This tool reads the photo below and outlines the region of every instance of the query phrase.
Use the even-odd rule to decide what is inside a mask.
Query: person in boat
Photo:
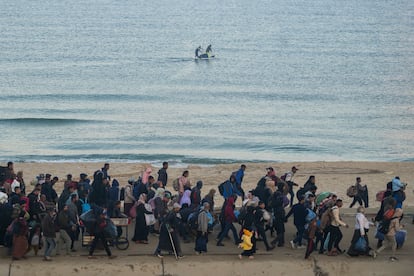
[[[200,45],[197,49],[196,47],[195,53],[195,57],[198,58],[200,57],[199,54],[202,49]]]
[[[212,48],[211,44],[207,46],[205,54],[208,56],[206,57],[210,57],[212,54]]]

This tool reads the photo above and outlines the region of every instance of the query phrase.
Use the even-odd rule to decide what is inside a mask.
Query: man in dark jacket
[[[55,222],[56,214],[54,210],[54,209],[49,208],[51,209],[48,209],[45,217],[43,218],[42,223],[42,229],[43,235],[45,239],[45,245],[44,260],[47,261],[51,261],[51,257],[50,257],[53,250],[55,249],[56,245],[56,241]]]
[[[266,247],[266,250],[269,251],[274,249],[274,245],[269,245],[268,241],[267,240],[265,229],[266,218],[265,217],[265,212],[267,212],[265,209],[265,205],[263,201],[259,201],[257,208],[256,206],[255,215],[255,224],[257,231],[259,235],[262,239]],[[267,219],[270,219],[270,215],[269,218]]]
[[[70,219],[67,205],[65,205],[59,213],[58,216],[59,235],[58,246],[56,252],[58,254],[62,248],[64,243],[65,245],[65,253],[70,256],[70,253],[71,239],[69,234],[71,233],[73,228],[72,229],[73,224]]]
[[[300,202],[294,205],[286,216],[285,221],[287,221],[289,217],[293,214],[294,216],[294,225],[296,226],[297,230],[296,238],[290,242],[293,249],[298,248],[306,248],[302,246],[302,240],[305,229],[307,210],[304,204],[305,200],[305,196],[300,196],[299,201]]]
[[[56,205],[58,197],[56,192],[53,187],[54,183],[56,183],[58,180],[57,176],[56,178],[55,176],[52,182],[51,177],[51,175],[50,174],[46,174],[45,182],[42,185],[41,195],[42,194],[44,194],[46,197],[46,201],[55,203]]]
[[[284,202],[283,187],[279,186],[278,190],[272,195],[272,199],[271,201],[273,210],[274,218],[273,226],[275,231],[277,235],[275,239],[271,242],[273,246],[277,243],[278,248],[279,247],[283,247],[285,242],[284,236],[285,230],[285,225],[284,227],[285,219],[285,209]]]
[[[197,182],[196,186],[192,189],[191,194],[191,204],[190,208],[194,210],[198,208],[199,208],[201,201],[201,191],[203,184],[203,183],[201,180]]]
[[[168,179],[167,168],[168,170],[168,162],[163,162],[163,166],[158,172],[158,180],[156,181],[161,181],[163,185],[164,189],[166,187]]]
[[[39,196],[41,189],[40,190],[40,185],[38,186],[36,186],[34,190],[28,195],[29,203],[29,210],[30,218],[31,220],[35,220],[40,223],[40,220],[39,215],[41,212],[39,204]]]

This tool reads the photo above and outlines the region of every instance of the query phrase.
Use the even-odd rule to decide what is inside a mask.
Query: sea
[[[0,6],[0,161],[39,162],[147,162],[158,165],[164,160],[178,166],[188,164],[212,165],[220,163],[310,161],[414,161],[414,1],[410,0],[311,0],[211,0],[206,2],[190,0],[73,0],[69,1],[49,0],[1,0]],[[208,60],[194,60],[194,51],[200,45],[204,50],[211,43],[215,57]]]

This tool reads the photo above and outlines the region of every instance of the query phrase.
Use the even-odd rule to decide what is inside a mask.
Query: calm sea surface
[[[321,0],[307,1],[267,0],[209,1],[175,0],[145,1],[137,0],[9,1],[1,0],[0,9],[0,161],[134,161],[211,164],[223,162],[258,161],[310,161],[321,160],[414,161],[414,1],[354,0]],[[205,48],[212,43],[215,60],[193,60],[194,50],[200,45]]]

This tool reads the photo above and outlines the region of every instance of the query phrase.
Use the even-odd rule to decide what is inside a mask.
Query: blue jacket
[[[244,170],[240,169],[236,172],[235,179],[236,177],[236,184],[239,186],[241,186],[243,180],[244,174]]]

